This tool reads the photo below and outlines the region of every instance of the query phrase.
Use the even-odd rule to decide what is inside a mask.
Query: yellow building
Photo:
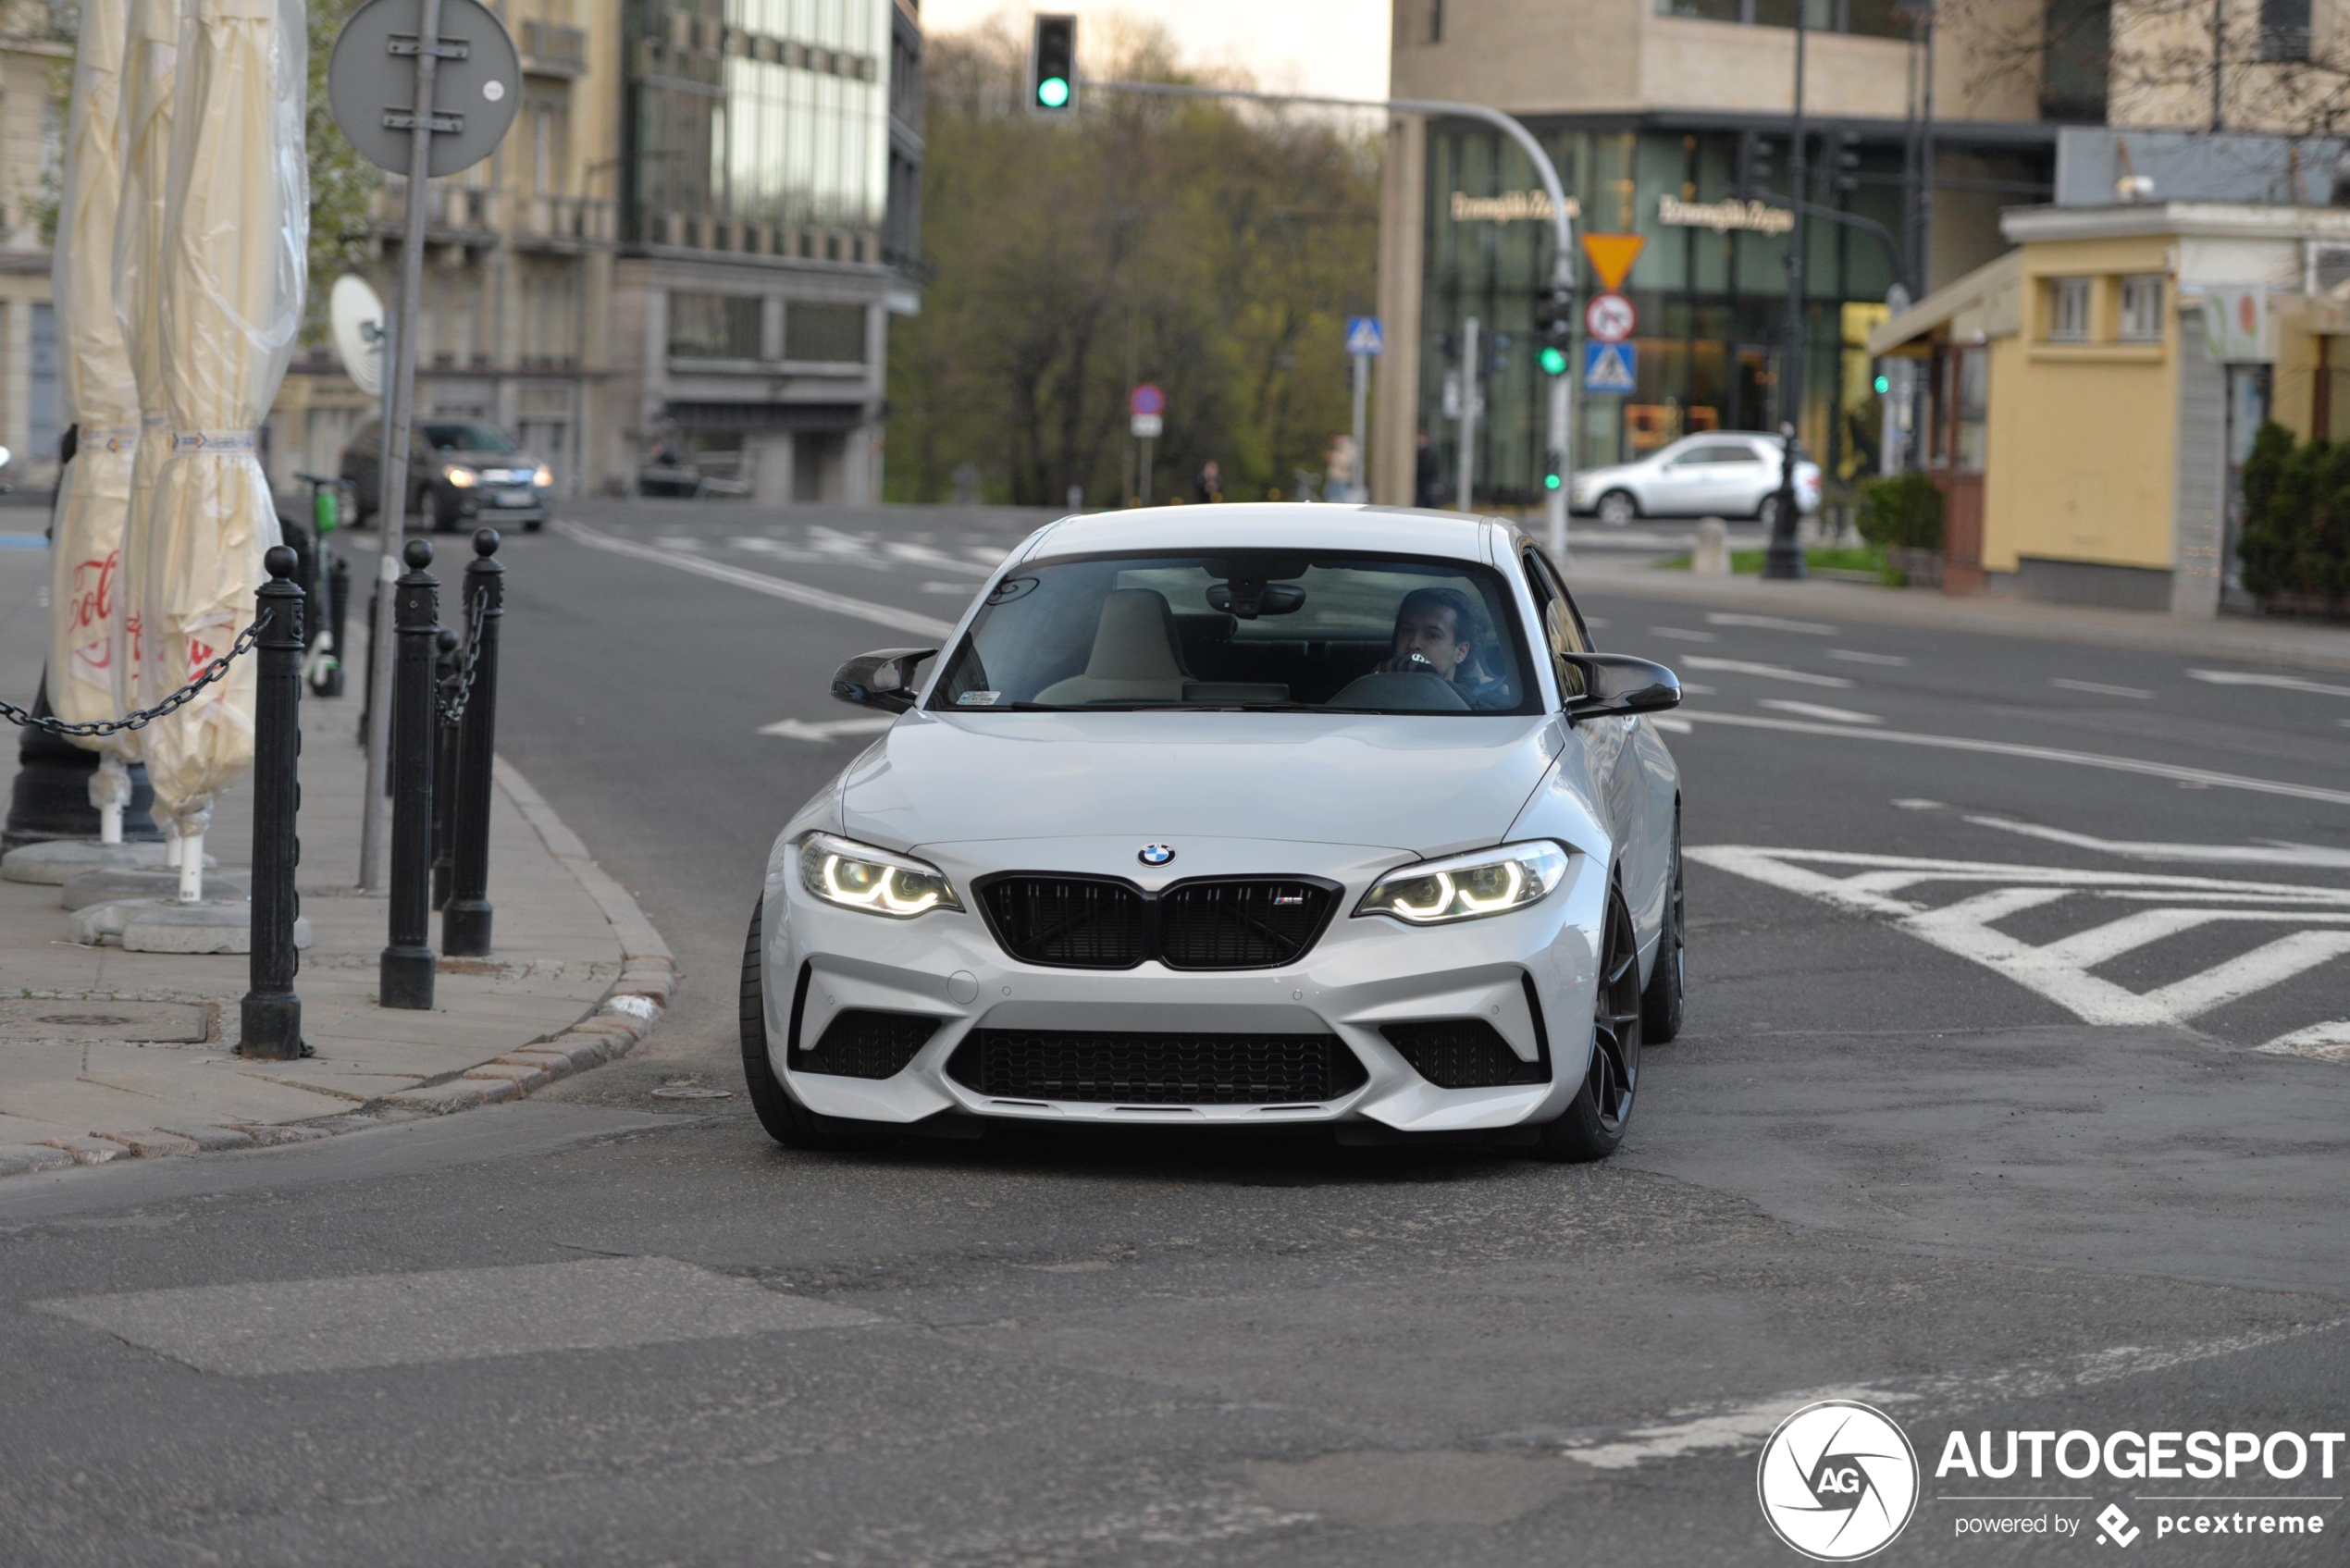
[[[1946,495],[1947,586],[1953,592],[1985,590],[2047,601],[2162,609],[2191,617],[2251,607],[2238,579],[2234,549],[2242,525],[2241,466],[2260,425],[2272,417],[2302,437],[2350,435],[2350,351],[2331,345],[2350,329],[2350,209],[2170,202],[2093,208],[2028,208],[2006,214],[2002,231],[2018,248],[1941,289],[1869,336],[1869,352],[1917,357],[1928,380],[1925,467]]]
[[[24,491],[45,489],[55,479],[63,425],[57,332],[50,300],[51,254],[41,232],[45,209],[52,201],[62,159],[63,117],[53,82],[73,56],[73,38],[58,12],[28,0],[0,0],[0,445],[9,449],[11,461],[0,482]]]

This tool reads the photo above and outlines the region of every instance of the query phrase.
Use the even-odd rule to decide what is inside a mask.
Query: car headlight
[[[1568,853],[1552,842],[1538,841],[1505,846],[1400,868],[1379,878],[1359,902],[1355,915],[1387,915],[1412,925],[1432,925],[1502,914],[1537,903],[1558,886],[1568,866]]]
[[[444,480],[453,488],[472,488],[478,483],[478,475],[474,470],[464,466],[451,465],[444,470]]]
[[[542,464],[536,468],[531,476],[531,481],[536,488],[550,488],[552,483],[551,472],[549,466]]]
[[[962,907],[944,872],[924,861],[827,833],[811,833],[799,847],[800,880],[809,893],[825,902],[888,918],[909,919],[938,908],[959,910]]]

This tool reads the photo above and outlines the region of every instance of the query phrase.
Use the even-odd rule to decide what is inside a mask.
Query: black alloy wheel
[[[876,1147],[885,1135],[863,1123],[814,1114],[794,1101],[772,1067],[765,1022],[761,955],[763,901],[754,905],[747,938],[741,975],[738,1016],[741,1048],[750,1101],[762,1127],[779,1144],[801,1150],[845,1150]]]
[[[1686,986],[1686,952],[1680,809],[1676,801],[1672,835],[1664,915],[1650,981],[1642,994],[1640,1024],[1643,1043],[1664,1044],[1674,1040],[1681,1030],[1684,1015]]]
[[[1539,1156],[1564,1161],[1589,1161],[1606,1157],[1619,1145],[1632,1113],[1641,1043],[1640,997],[1637,942],[1629,911],[1619,891],[1611,891],[1603,930],[1589,1058],[1583,1083],[1564,1115],[1541,1129],[1533,1148]]]

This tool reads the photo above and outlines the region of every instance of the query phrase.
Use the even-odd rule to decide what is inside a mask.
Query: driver
[[[1471,708],[1508,707],[1513,704],[1504,684],[1484,675],[1477,659],[1478,630],[1481,621],[1467,596],[1453,587],[1431,586],[1411,590],[1399,605],[1393,636],[1393,657],[1379,667],[1387,672],[1431,673],[1451,683]]]

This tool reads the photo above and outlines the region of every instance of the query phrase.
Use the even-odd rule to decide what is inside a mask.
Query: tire
[[[1614,489],[1602,496],[1596,509],[1598,520],[1608,526],[1624,526],[1638,519],[1640,513],[1637,500],[1628,491]]]
[[[799,1150],[847,1150],[876,1147],[886,1136],[865,1123],[818,1115],[797,1104],[775,1074],[769,1054],[764,1008],[761,957],[763,902],[754,905],[746,943],[740,985],[739,1032],[747,1082],[752,1105],[764,1130],[781,1145]]]
[[[1766,530],[1775,528],[1778,507],[1778,499],[1775,493],[1763,497],[1759,502],[1754,515]]]
[[[1619,1146],[1632,1114],[1640,1047],[1640,1004],[1637,943],[1628,909],[1619,891],[1611,891],[1603,930],[1591,1049],[1584,1080],[1564,1115],[1540,1129],[1532,1149],[1537,1157],[1564,1162],[1586,1162],[1605,1158]]]
[[[1683,1023],[1686,986],[1686,954],[1680,811],[1676,802],[1671,844],[1666,904],[1657,953],[1649,982],[1641,994],[1640,1027],[1643,1044],[1671,1043],[1677,1035]]]

